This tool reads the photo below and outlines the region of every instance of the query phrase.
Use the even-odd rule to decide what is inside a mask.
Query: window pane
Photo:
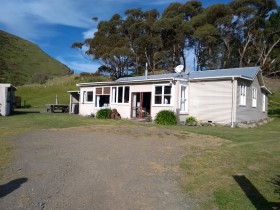
[[[93,100],[93,92],[91,91],[92,92],[87,92],[87,100],[88,102],[92,102]]]
[[[155,89],[155,94],[162,94],[162,86],[156,86]]]
[[[124,102],[124,103],[128,103],[129,101],[129,89],[130,89],[127,85],[125,88]]]
[[[95,106],[96,107],[100,107],[100,95],[96,95]]]
[[[171,96],[164,96],[164,104],[170,104],[171,102]]]
[[[115,103],[116,103],[116,87],[113,87],[112,90],[112,101],[110,102]]]
[[[171,94],[171,86],[164,86],[164,94]]]
[[[123,91],[123,87],[118,87],[118,103],[122,103]]]
[[[155,104],[161,104],[162,102],[162,96],[155,96]]]

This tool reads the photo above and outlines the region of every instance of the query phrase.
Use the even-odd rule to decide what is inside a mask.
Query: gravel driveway
[[[133,126],[96,126],[94,127],[83,127],[62,129],[40,130],[27,133],[16,140],[16,158],[7,171],[7,175],[0,185],[0,209],[88,209],[113,210],[118,209],[122,210],[131,209],[168,210],[193,209],[189,199],[181,190],[179,180],[179,163],[185,152],[185,141],[181,140],[183,135],[178,132],[151,127]]]

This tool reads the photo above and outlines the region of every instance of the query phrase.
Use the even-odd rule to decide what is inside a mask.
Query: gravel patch
[[[39,130],[27,133],[16,140],[16,158],[8,170],[5,179],[0,182],[0,189],[4,191],[0,195],[0,209],[12,210],[21,209],[95,209],[125,210],[127,209],[170,210],[192,209],[192,205],[187,195],[182,192],[180,186],[180,173],[179,162],[185,154],[186,141],[181,138],[195,138],[190,136],[163,129],[137,126],[113,126],[85,127],[62,129]]]

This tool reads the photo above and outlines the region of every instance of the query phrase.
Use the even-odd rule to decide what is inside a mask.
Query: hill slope
[[[44,83],[48,79],[54,76],[60,76],[71,73],[71,70],[66,66],[56,60],[52,58],[44,52],[37,46],[25,40],[13,35],[6,32],[0,30],[0,82],[11,83],[15,85],[21,85],[31,83]]]

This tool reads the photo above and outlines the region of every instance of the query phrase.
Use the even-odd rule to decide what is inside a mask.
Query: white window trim
[[[97,108],[109,108],[111,104],[112,90],[111,86],[98,86],[100,87],[95,87],[94,96],[94,107]],[[109,96],[109,104],[107,104],[107,106],[100,107],[99,105],[99,101],[97,101],[97,96],[101,96],[101,95],[105,95]],[[110,94],[104,94],[104,89],[106,88],[110,88]],[[96,94],[96,89],[100,89],[98,88],[102,88],[102,94]],[[99,98],[100,101],[100,97]]]
[[[264,94],[262,94],[262,111],[265,112],[266,112],[266,95]]]
[[[188,112],[188,86],[186,85],[180,85],[179,102],[180,113],[183,114],[187,114]],[[182,98],[181,95],[182,87],[185,87],[185,99],[184,97],[185,103],[185,111],[181,111],[181,102]]]
[[[117,86],[111,87],[110,102],[112,104],[117,104],[121,105],[122,104],[126,104],[126,105],[130,103],[131,99],[131,86],[129,85],[125,85],[123,86]],[[129,98],[128,102],[124,102],[125,92],[125,87],[129,87]],[[118,102],[118,100],[119,90],[118,92],[119,87],[122,87],[123,88],[122,101],[123,102]],[[116,93],[116,97],[113,96],[113,91],[114,93],[113,89],[115,89]],[[115,101],[113,100],[114,98],[115,100]]]
[[[246,106],[247,94],[247,88],[245,84],[241,84],[240,87],[240,93],[239,97],[240,97],[239,101],[239,105],[242,106]]]
[[[93,90],[84,90],[86,91],[82,91],[82,103],[85,104],[85,103],[88,104],[93,104],[95,100],[94,101],[95,95],[95,94]],[[87,94],[88,92],[92,92],[93,101],[92,99],[92,101],[88,101],[87,98]]]
[[[172,84],[168,84],[164,83],[166,84],[155,84],[153,85],[152,98],[152,106],[159,107],[172,107],[174,103],[174,89],[175,89],[173,85]],[[159,104],[155,104],[155,87],[157,87],[158,86],[163,86],[161,87],[167,86],[171,86],[171,92],[170,97],[171,95],[170,104],[163,104],[165,103]],[[162,103],[164,100],[164,93],[162,93]],[[164,87],[163,90],[164,92]]]
[[[257,97],[258,93],[257,92],[257,88],[253,87],[252,88],[252,107],[255,108],[257,107]]]

